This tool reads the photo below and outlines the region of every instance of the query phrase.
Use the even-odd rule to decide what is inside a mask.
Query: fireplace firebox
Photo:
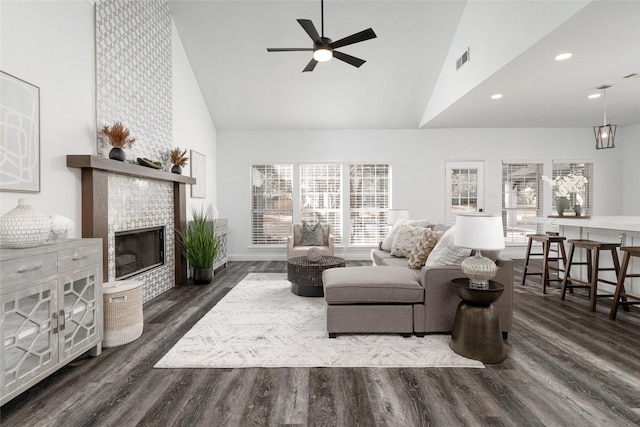
[[[115,256],[116,278],[118,280],[128,278],[164,264],[164,253],[165,243],[164,238],[165,232],[164,227],[154,227],[149,228],[115,232]]]

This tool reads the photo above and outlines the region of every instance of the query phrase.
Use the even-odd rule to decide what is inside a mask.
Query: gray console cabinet
[[[102,278],[102,239],[72,239],[63,243],[51,244],[29,249],[0,249],[0,339],[2,343],[0,350],[0,406],[89,350],[92,355],[100,355],[103,336]]]

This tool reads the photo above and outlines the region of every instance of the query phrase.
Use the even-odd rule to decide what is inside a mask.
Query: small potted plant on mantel
[[[202,208],[198,210],[193,209],[192,212],[193,219],[188,224],[185,230],[181,231],[178,230],[182,252],[190,265],[194,269],[193,280],[194,284],[207,284],[211,282],[213,277],[213,263],[220,249],[221,240],[219,235],[217,234],[214,222],[207,219],[211,210],[211,205],[206,211]]]
[[[178,174],[182,174],[182,168],[188,163],[187,151],[186,149],[181,151],[178,146],[170,151],[170,160],[173,165],[170,172]]]
[[[126,157],[123,148],[131,148],[136,139],[130,136],[130,131],[125,127],[121,121],[117,121],[110,127],[105,124],[101,131],[106,135],[110,144],[113,148],[109,151],[109,158],[115,160],[124,161]]]

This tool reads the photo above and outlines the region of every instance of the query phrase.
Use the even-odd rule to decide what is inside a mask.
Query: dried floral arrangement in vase
[[[181,174],[182,172],[182,168],[186,165],[188,160],[187,153],[186,149],[181,151],[179,147],[175,147],[177,148],[172,149],[170,153],[170,162],[174,165],[171,170],[172,173]]]
[[[125,159],[124,148],[131,148],[136,139],[130,136],[130,131],[125,127],[121,121],[117,121],[110,127],[106,125],[102,128],[102,131],[107,137],[111,146],[113,147],[109,153],[109,158],[115,160],[124,161]]]

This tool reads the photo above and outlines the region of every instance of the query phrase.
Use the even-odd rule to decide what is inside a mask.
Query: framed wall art
[[[204,155],[193,150],[191,150],[191,157],[190,161],[191,169],[191,177],[196,178],[196,184],[191,184],[191,198],[206,198],[206,159]]]
[[[40,123],[39,88],[23,80],[4,72],[0,70],[0,191],[24,192],[35,193],[40,192]]]

